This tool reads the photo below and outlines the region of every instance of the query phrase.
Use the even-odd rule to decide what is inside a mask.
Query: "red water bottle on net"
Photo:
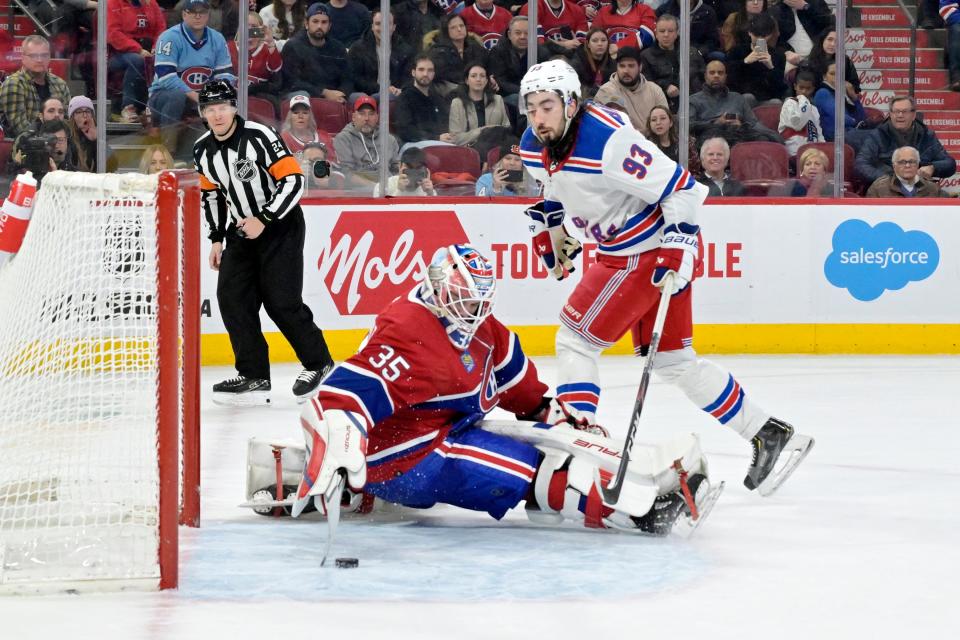
[[[38,184],[29,171],[17,176],[13,183],[9,194],[0,207],[0,267],[3,267],[20,250],[33,209]]]

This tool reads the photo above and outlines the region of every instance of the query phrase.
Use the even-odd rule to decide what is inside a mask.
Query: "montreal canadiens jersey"
[[[216,30],[205,28],[203,37],[199,40],[194,39],[192,32],[181,23],[164,31],[157,40],[155,51],[155,77],[150,89],[151,93],[160,88],[186,92],[200,90],[210,79],[221,78],[233,81],[232,63],[226,43],[222,35]]]
[[[510,12],[502,7],[494,5],[490,17],[486,16],[477,8],[476,4],[471,4],[459,14],[464,21],[468,30],[481,38],[484,47],[489,50],[494,48],[505,33],[513,16]]]
[[[570,0],[564,0],[558,13],[553,10],[545,0],[538,0],[538,22],[537,31],[539,44],[543,44],[546,39],[553,40],[569,40],[574,39],[585,40],[588,29],[588,23],[584,10],[579,6]],[[528,15],[528,7],[525,3],[518,15]]]
[[[333,370],[320,387],[317,399],[323,410],[338,409],[355,412],[365,421],[368,435],[367,464],[369,482],[382,482],[395,477],[417,464],[462,421],[488,413],[498,406],[517,414],[530,413],[537,408],[548,388],[539,380],[535,366],[524,354],[517,337],[491,315],[483,322],[466,350],[460,351],[451,344],[440,321],[422,302],[414,289],[410,294],[395,300],[377,317],[374,328],[363,343],[359,352]]]
[[[636,46],[640,49],[650,45],[654,40],[654,34],[656,19],[656,15],[653,9],[640,2],[633,5],[631,9],[625,14],[611,13],[611,5],[605,5],[598,11],[591,26],[604,29],[608,36],[610,42],[622,46]]]
[[[544,199],[547,212],[564,209],[568,228],[571,224],[580,230],[589,242],[598,242],[598,254],[612,256],[632,256],[658,248],[664,226],[681,222],[696,224],[697,212],[709,190],[697,182],[687,170],[663,154],[660,149],[631,126],[623,113],[586,101],[575,142],[569,155],[559,163],[551,164],[546,151],[529,127],[524,133],[521,143],[521,157],[530,174],[544,185]]]

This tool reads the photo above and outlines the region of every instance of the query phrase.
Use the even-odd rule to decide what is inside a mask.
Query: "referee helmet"
[[[198,110],[202,116],[204,107],[214,104],[227,103],[234,107],[237,107],[237,93],[233,86],[228,82],[224,80],[211,80],[205,84],[198,94]]]

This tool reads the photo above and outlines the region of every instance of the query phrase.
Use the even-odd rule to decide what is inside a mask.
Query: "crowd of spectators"
[[[236,81],[243,58],[248,66],[249,96],[264,101],[289,148],[303,163],[330,162],[336,173],[310,183],[315,189],[343,189],[373,193],[385,162],[392,176],[383,193],[437,193],[429,168],[431,146],[450,145],[473,148],[481,159],[475,193],[510,195],[528,192],[527,183],[506,181],[523,168],[507,150],[517,143],[526,123],[518,87],[528,65],[528,4],[519,0],[474,0],[465,5],[447,0],[392,1],[389,15],[383,15],[377,0],[108,0],[108,70],[115,78],[111,120],[145,126],[149,135],[163,141],[173,163],[203,129],[195,110],[198,88],[215,77]],[[566,57],[580,76],[583,97],[625,112],[631,123],[674,159],[682,157],[716,196],[756,193],[730,177],[730,147],[754,140],[784,144],[791,158],[791,176],[776,193],[795,196],[826,192],[827,161],[809,152],[795,158],[805,144],[834,141],[835,91],[843,92],[845,139],[856,151],[855,174],[864,191],[926,196],[938,178],[952,176],[957,166],[919,115],[912,100],[899,98],[890,105],[890,117],[879,123],[864,110],[857,70],[847,55],[844,87],[836,87],[834,15],[825,0],[689,0],[691,23],[688,73],[681,75],[679,39],[680,0],[646,3],[639,0],[538,0],[537,58]],[[52,40],[32,35],[23,41],[22,68],[6,77],[0,89],[3,132],[17,141],[41,131],[67,137],[67,153],[55,159],[59,166],[95,171],[97,132],[90,98],[71,97],[67,82],[50,72],[50,57],[81,49],[82,38],[59,27],[70,24],[75,32],[92,32],[98,3],[73,1],[29,3],[41,14],[55,4],[58,27]],[[939,0],[949,37],[948,56],[952,88],[960,90],[960,12],[952,0]],[[342,104],[346,124],[326,131],[315,118],[316,99]],[[676,118],[683,83],[689,91],[690,146],[680,154]],[[379,103],[390,99],[389,158],[380,158]],[[390,39],[389,86],[379,84],[379,48],[383,36]],[[909,160],[908,149],[919,156],[915,176],[903,178],[893,156]],[[247,17],[249,49],[238,52],[238,21]],[[756,116],[761,108],[780,109],[778,127]],[[879,191],[870,186],[887,177]],[[176,138],[192,128],[194,137]]]

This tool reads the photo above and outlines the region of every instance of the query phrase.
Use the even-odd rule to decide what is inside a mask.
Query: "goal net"
[[[198,452],[199,192],[193,172],[165,172],[159,176],[86,174],[60,171],[44,177],[21,250],[0,272],[0,593],[176,587],[177,579],[177,523],[198,525]]]

